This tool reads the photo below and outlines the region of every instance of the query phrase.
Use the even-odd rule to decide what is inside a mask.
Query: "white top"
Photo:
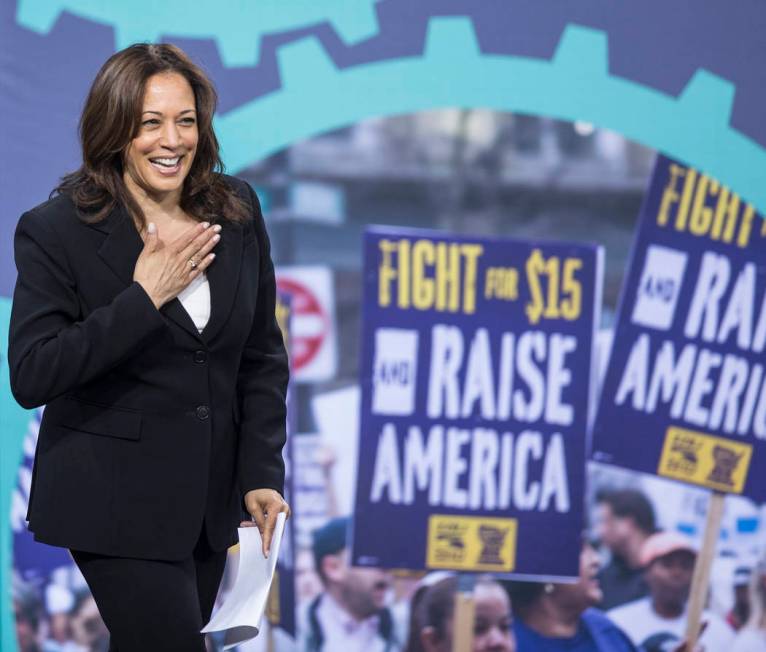
[[[731,652],[764,652],[766,649],[766,631],[762,630],[756,630],[748,628],[743,628],[738,634]]]
[[[665,634],[669,640],[681,641],[685,634],[686,620],[686,611],[677,618],[669,619],[660,617],[652,608],[650,598],[646,597],[608,611],[607,616],[625,632],[635,645],[642,646],[651,636]],[[707,626],[699,641],[706,652],[725,652],[730,649],[734,638],[734,632],[724,620],[713,612],[704,611],[702,617],[703,622],[707,622]]]
[[[178,298],[184,308],[190,316],[198,330],[201,333],[208,321],[210,316],[210,293],[209,284],[205,272],[195,277],[188,286],[178,294]]]

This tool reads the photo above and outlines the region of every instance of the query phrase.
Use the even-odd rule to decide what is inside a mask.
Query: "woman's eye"
[[[180,121],[184,124],[190,125],[195,123],[195,119],[193,118],[185,118]]]
[[[150,119],[145,121],[144,122],[143,120],[142,125],[147,126],[151,126],[159,124],[159,120],[155,119]]]

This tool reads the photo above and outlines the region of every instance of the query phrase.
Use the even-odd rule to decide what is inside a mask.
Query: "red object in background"
[[[294,280],[277,276],[277,286],[280,291],[289,294],[291,298],[292,321],[291,326],[291,344],[290,353],[292,370],[297,373],[303,368],[310,364],[320,349],[325,339],[330,333],[330,325],[328,317],[316,297],[308,287]]]

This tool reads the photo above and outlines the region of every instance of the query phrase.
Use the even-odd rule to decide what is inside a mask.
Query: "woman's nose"
[[[173,122],[168,122],[163,127],[161,137],[160,145],[171,149],[177,147],[181,140],[179,131],[177,125]]]

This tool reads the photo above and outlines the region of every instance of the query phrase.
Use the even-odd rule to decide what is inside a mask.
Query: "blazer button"
[[[194,352],[194,362],[200,364],[204,364],[207,360],[207,354],[204,350],[199,350]]]
[[[210,411],[208,407],[204,405],[197,407],[196,412],[197,417],[202,420],[208,419]]]

